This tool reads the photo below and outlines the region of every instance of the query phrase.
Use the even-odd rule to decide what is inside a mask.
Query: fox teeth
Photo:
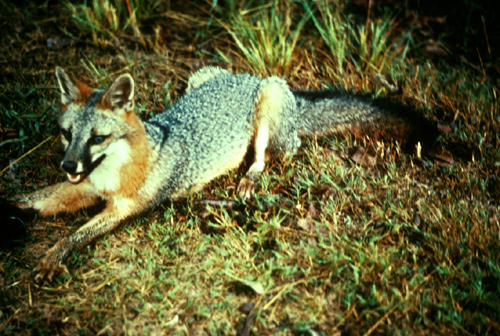
[[[80,182],[83,176],[83,174],[67,174],[68,180],[71,183],[76,183]]]

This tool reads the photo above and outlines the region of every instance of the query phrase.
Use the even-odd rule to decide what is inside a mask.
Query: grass
[[[270,3],[253,8],[237,11],[229,18],[228,22],[218,21],[231,36],[239,50],[232,52],[235,58],[240,58],[242,63],[248,63],[251,71],[262,76],[291,74],[292,70],[292,58],[299,39],[301,30],[310,18],[310,13],[305,14],[297,23],[293,22],[293,7],[283,3],[280,7],[278,0]],[[220,58],[229,63],[233,63],[231,56],[218,49]]]
[[[117,46],[120,44],[118,36],[123,37],[132,32],[134,41],[146,47],[146,42],[140,29],[139,24],[140,21],[147,21],[153,13],[161,7],[163,1],[155,0],[142,1],[132,0],[119,1],[109,0],[93,0],[90,2],[85,1],[80,4],[75,4],[70,1],[62,1],[63,4],[75,25],[78,30],[84,34],[91,35],[93,44],[104,46],[113,45]]]
[[[0,249],[0,335],[112,334],[191,335],[493,335],[500,334],[500,251],[499,178],[500,156],[498,96],[498,79],[487,72],[495,61],[483,54],[481,62],[452,54],[454,49],[440,40],[449,55],[432,57],[424,53],[426,40],[418,38],[420,26],[407,20],[403,13],[372,8],[360,8],[336,2],[277,2],[252,1],[200,3],[140,1],[125,2],[99,1],[76,4],[64,1],[39,5],[28,2],[22,6],[0,1],[0,12],[12,24],[3,24],[0,87],[0,170],[7,168],[0,177],[2,197],[28,192],[63,179],[58,169],[61,154],[56,123],[60,108],[53,67],[61,65],[92,86],[108,86],[121,71],[129,71],[137,81],[137,111],[144,119],[160,112],[183,93],[189,73],[202,64],[221,65],[237,72],[284,76],[293,88],[335,87],[382,96],[387,95],[423,110],[426,116],[450,128],[440,141],[455,161],[451,164],[399,152],[397,144],[377,144],[375,140],[336,136],[320,139],[302,138],[303,146],[293,159],[273,160],[260,179],[256,197],[241,205],[233,194],[242,172],[236,171],[217,179],[201,191],[174,202],[169,202],[123,224],[120,228],[68,257],[69,273],[41,286],[34,283],[31,271],[49,246],[85,223],[91,212],[37,219],[29,224],[27,239]],[[374,167],[356,164],[352,154],[362,147],[376,159]],[[215,207],[204,201],[215,199],[234,203],[232,207]],[[116,24],[105,19],[112,9],[116,12]]]
[[[390,17],[383,17],[371,22],[367,21],[365,25],[356,24],[352,15],[348,15],[343,12],[339,5],[332,7],[332,3],[320,2],[317,6],[304,1],[304,9],[312,18],[314,25],[330,52],[329,58],[332,62],[335,77],[340,78],[347,72],[354,72],[364,74],[380,74],[385,73],[390,69],[398,71],[405,63],[410,41],[410,33],[399,36],[394,36],[395,25]]]

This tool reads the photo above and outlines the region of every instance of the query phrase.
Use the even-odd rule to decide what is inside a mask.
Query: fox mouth
[[[90,175],[95,168],[103,161],[107,154],[103,154],[96,160],[92,163],[88,169],[82,172],[78,173],[73,173],[67,172],[66,171],[68,183],[69,182],[73,184],[77,184],[84,180],[86,176]]]
[[[67,173],[67,178],[70,183],[75,184],[79,183],[84,178],[85,174],[83,173],[75,174],[71,174]]]

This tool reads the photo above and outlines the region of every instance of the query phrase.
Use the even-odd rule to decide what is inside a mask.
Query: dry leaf
[[[445,134],[445,136],[448,136],[449,134],[452,130],[452,128],[448,125],[438,123],[437,126],[437,128]]]
[[[308,212],[312,219],[313,218],[317,218],[318,216],[318,211],[315,207],[313,202],[310,202],[308,206]]]
[[[303,230],[307,232],[312,232],[315,228],[314,222],[312,219],[308,218],[303,218],[298,220],[296,225]]]
[[[376,157],[372,156],[365,152],[364,148],[360,147],[359,147],[356,152],[352,155],[351,159],[356,163],[362,166],[371,168],[375,167],[376,163]]]

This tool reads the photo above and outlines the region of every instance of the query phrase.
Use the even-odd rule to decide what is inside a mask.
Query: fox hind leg
[[[247,199],[251,198],[254,194],[255,190],[255,183],[260,173],[264,170],[266,162],[266,150],[268,146],[269,142],[269,125],[265,122],[259,124],[256,134],[254,142],[254,161],[243,178],[240,180],[237,191],[239,197],[243,199]]]
[[[254,152],[254,159],[246,174],[241,180],[238,186],[237,191],[238,196],[243,199],[249,199],[254,195],[256,180],[265,167],[270,152],[277,154],[293,155],[300,145],[295,119],[295,101],[293,95],[286,84],[282,79],[275,77],[271,77],[263,80],[259,88],[254,109],[253,118],[254,138],[253,142]]]

